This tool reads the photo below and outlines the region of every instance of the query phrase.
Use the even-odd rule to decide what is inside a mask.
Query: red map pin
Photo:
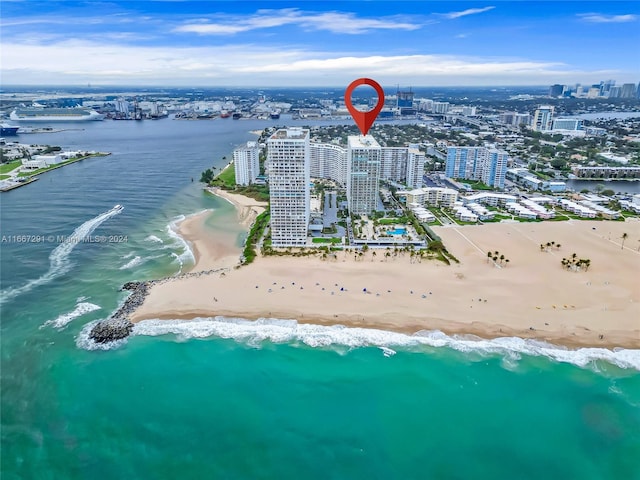
[[[366,135],[383,107],[384,103],[384,93],[383,89],[375,80],[368,78],[360,78],[353,81],[347,88],[345,92],[345,103],[355,122],[362,134]],[[354,89],[361,85],[367,85],[371,86],[376,90],[378,98],[378,104],[370,111],[362,112],[354,108],[351,98]]]

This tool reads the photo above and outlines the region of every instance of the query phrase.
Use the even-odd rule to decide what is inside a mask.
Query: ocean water
[[[21,141],[114,152],[108,157],[91,159],[48,173],[32,185],[2,194],[0,216],[2,236],[28,235],[45,237],[43,242],[22,243],[6,241],[1,244],[1,479],[21,479],[328,478],[478,479],[520,478],[640,479],[640,351],[589,349],[574,351],[538,342],[504,339],[489,341],[425,332],[412,336],[372,330],[300,325],[285,319],[201,319],[191,322],[144,322],[137,325],[131,338],[103,350],[86,339],[90,324],[112,313],[127,295],[118,289],[126,281],[161,277],[184,270],[193,263],[189,247],[171,229],[183,216],[210,209],[209,232],[235,238],[239,249],[246,233],[236,222],[233,206],[203,192],[197,182],[202,169],[224,165],[233,147],[256,137],[249,132],[272,122],[220,120],[195,122],[166,120],[138,122],[97,122],[54,134],[22,135]],[[68,243],[45,240],[49,236],[72,236]],[[88,242],[97,236],[114,237],[111,243]]]

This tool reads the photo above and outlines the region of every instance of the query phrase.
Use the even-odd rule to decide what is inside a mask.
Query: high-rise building
[[[564,89],[564,85],[559,84],[555,84],[550,87],[549,92],[549,96],[552,97],[560,97],[563,93]]]
[[[514,120],[514,125],[519,127],[520,125],[524,125],[528,126],[530,124],[531,118],[529,114],[516,113]]]
[[[404,182],[406,178],[406,171],[408,151],[406,147],[381,147],[380,156],[380,178],[386,180],[397,182]]]
[[[377,205],[379,189],[381,148],[377,141],[370,135],[364,136],[348,136],[347,161],[348,168],[347,183],[347,197],[349,210],[353,214],[369,214],[377,209]]]
[[[414,94],[411,90],[407,91],[403,91],[397,90],[397,108],[413,108]]]
[[[347,157],[345,148],[335,144],[317,143],[310,143],[310,174],[312,178],[321,178],[330,179],[344,186],[347,184]]]
[[[447,157],[445,169],[446,176],[450,178],[455,178],[475,180],[480,180],[486,184],[498,188],[504,188],[504,183],[506,172],[508,158],[508,154],[504,151],[492,148],[478,147],[448,147]]]
[[[405,184],[411,189],[421,188],[423,183],[424,167],[426,159],[425,154],[415,147],[409,146],[408,151]]]
[[[306,245],[310,212],[310,155],[309,130],[298,128],[278,129],[267,141],[268,151],[268,168],[270,192],[270,217],[272,246],[277,247],[302,246]]]
[[[533,130],[538,131],[544,131],[551,130],[554,110],[554,106],[544,105],[538,107],[535,112],[532,126]]]
[[[506,172],[507,168],[508,156],[507,152],[496,149],[486,149],[481,167],[481,181],[487,185],[502,189],[504,188]]]
[[[479,179],[479,170],[478,165],[485,149],[484,147],[448,147],[445,171],[446,176],[450,178],[473,179]]]
[[[449,110],[450,106],[449,102],[433,102],[433,113],[440,114],[446,114]]]
[[[553,120],[552,130],[583,130],[583,120],[575,118],[557,118]]]
[[[621,90],[620,98],[624,98],[629,99],[636,98],[637,92],[636,85],[632,83],[626,83],[622,85]]]
[[[260,174],[259,159],[260,149],[256,141],[248,141],[245,147],[234,150],[233,155],[235,174],[236,184],[243,185],[249,185],[254,183],[256,178]]]

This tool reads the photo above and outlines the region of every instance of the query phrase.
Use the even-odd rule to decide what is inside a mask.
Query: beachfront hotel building
[[[377,141],[370,135],[362,136],[348,136],[347,159],[347,198],[349,211],[353,214],[369,214],[377,209],[381,163],[381,148]]]
[[[471,180],[480,180],[487,185],[502,189],[504,185],[507,166],[508,156],[507,152],[493,148],[479,147],[463,147],[454,146],[448,147],[445,171],[446,177]]]
[[[300,128],[278,129],[268,140],[267,145],[268,151],[267,156],[270,193],[270,219],[272,246],[277,247],[303,246],[306,244],[310,214],[310,153],[309,130]]]
[[[236,184],[246,186],[254,183],[260,172],[259,160],[260,149],[256,141],[248,141],[245,147],[237,148],[233,153]]]

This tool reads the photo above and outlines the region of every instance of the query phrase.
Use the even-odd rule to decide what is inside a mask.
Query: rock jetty
[[[128,282],[123,285],[121,290],[127,290],[132,292],[120,308],[107,319],[99,322],[94,326],[89,334],[90,338],[99,343],[107,343],[125,338],[130,335],[133,329],[133,324],[129,319],[129,315],[133,313],[137,308],[141,306],[149,292],[151,285],[160,284],[183,278],[198,277],[206,275],[219,274],[224,275],[230,268],[219,268],[205,271],[181,273],[173,276],[167,277],[161,279],[138,282]]]
[[[142,304],[148,292],[148,288],[152,282],[128,282],[123,285],[122,290],[127,290],[132,292],[121,307],[112,315],[107,319],[97,323],[93,328],[89,334],[90,338],[99,343],[105,343],[123,339],[130,335],[133,325],[128,318],[129,314],[131,313]]]

